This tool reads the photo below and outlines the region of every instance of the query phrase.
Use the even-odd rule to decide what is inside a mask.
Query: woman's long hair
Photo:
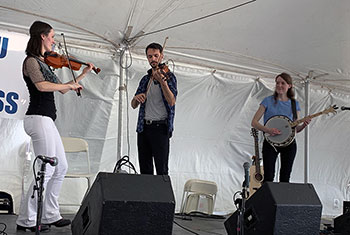
[[[43,34],[47,36],[50,32],[52,28],[50,25],[44,22],[39,21],[35,21],[31,26],[29,30],[30,36],[30,38],[27,44],[26,53],[27,55],[36,56],[44,56],[41,54],[42,44],[42,40],[41,35]]]
[[[278,77],[280,77],[288,84],[292,86],[288,89],[287,93],[287,97],[292,100],[296,99],[295,98],[295,94],[293,88],[293,84],[291,76],[287,73],[284,72],[276,76],[275,81],[276,81]],[[276,91],[275,91],[273,95],[276,102],[277,102],[277,99],[278,95]]]

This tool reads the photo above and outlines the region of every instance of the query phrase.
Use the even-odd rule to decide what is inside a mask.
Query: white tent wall
[[[21,193],[27,178],[28,173],[30,170],[30,163],[26,162],[27,157],[26,153],[30,151],[30,139],[24,131],[23,124],[23,120],[12,119],[4,118],[0,118],[0,164],[0,191],[8,193],[12,196],[16,207],[15,210],[17,211],[21,197]]]
[[[70,54],[82,61],[92,61],[101,71],[98,75],[93,72],[81,81],[83,87],[82,97],[78,97],[75,92],[70,92],[64,95],[58,93],[55,95],[58,114],[56,124],[62,136],[76,137],[85,139],[89,145],[89,152],[91,168],[93,173],[104,171],[112,172],[114,166],[117,160],[118,107],[119,107],[118,91],[119,81],[119,72],[118,59],[111,54],[100,53],[73,48],[69,48]],[[81,180],[66,180],[63,185],[60,201],[65,204],[76,204],[81,200],[85,193],[87,182],[83,179]],[[69,159],[69,171],[73,172],[86,171],[87,163],[80,157],[73,159]],[[66,82],[72,79],[71,71],[67,69],[59,69],[57,72],[58,76]],[[62,207],[62,212],[74,212],[77,208],[76,206],[70,207]],[[73,72],[77,74],[80,72]]]
[[[83,87],[82,98],[79,98],[76,93],[70,92],[64,95],[57,93],[56,98],[57,109],[63,111],[59,111],[56,123],[62,136],[82,137],[88,141],[92,163],[92,169],[95,173],[100,169],[110,169],[111,159],[117,160],[116,152],[118,112],[118,100],[119,73],[118,58],[116,59],[110,55],[77,49],[71,49],[70,53],[78,59],[84,58],[84,61],[93,61],[102,71],[97,75],[93,72],[83,79],[81,83]],[[67,81],[72,79],[71,72],[67,69],[61,69],[57,71],[58,76],[63,78]],[[107,156],[108,162],[105,161]]]

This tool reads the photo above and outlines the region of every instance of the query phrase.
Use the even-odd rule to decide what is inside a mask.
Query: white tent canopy
[[[163,43],[166,37],[165,59],[175,61],[175,69],[170,65],[178,79],[179,96],[177,100],[174,135],[171,141],[170,172],[178,209],[184,184],[187,179],[196,178],[215,181],[219,189],[215,211],[226,212],[233,211],[232,194],[240,189],[243,176],[242,165],[254,155],[253,139],[250,135],[250,121],[262,98],[272,93],[275,75],[286,70],[295,80],[297,96],[302,108],[305,109],[305,79],[311,83],[309,113],[316,113],[333,104],[348,106],[350,102],[350,52],[350,31],[346,24],[350,19],[350,2],[346,0],[332,1],[327,0],[293,1],[263,0],[253,1],[239,7],[245,1],[203,1],[195,0],[141,1],[70,1],[59,3],[52,1],[13,1],[1,0],[0,5],[0,30],[27,34],[29,27],[34,20],[45,20],[55,28],[57,42],[62,42],[61,31],[66,35],[69,50],[71,54],[85,61],[91,61],[103,71],[98,75],[91,74],[81,82],[85,88],[82,100],[72,93],[63,96],[56,94],[58,117],[56,122],[62,136],[83,137],[89,142],[94,171],[111,171],[118,157],[128,155],[137,166],[136,135],[136,119],[138,110],[129,110],[128,106],[140,79],[149,67],[144,57],[144,49],[152,41]],[[341,208],[333,203],[350,199],[350,175],[348,171],[350,162],[347,158],[350,147],[347,141],[350,133],[349,114],[344,111],[334,116],[322,116],[314,120],[310,126],[309,157],[310,161],[309,182],[313,183],[324,206],[323,215],[340,215]],[[8,178],[1,176],[0,189],[11,191],[15,196],[17,204],[21,191],[22,165],[28,140],[21,125],[21,120],[2,118],[0,124],[1,153],[0,160],[5,163],[0,165],[1,173],[16,179],[11,187],[5,182]],[[292,182],[304,182],[304,135],[298,134],[298,152],[292,175]],[[56,70],[63,81],[71,79],[70,70]],[[120,55],[127,55],[127,71],[120,68]],[[69,199],[69,190],[63,191],[61,197]],[[192,20],[212,14],[212,16],[188,23]]]
[[[349,4],[347,0],[333,1],[326,0],[316,1],[281,1],[275,0],[253,1],[245,5],[201,20],[137,38],[134,36],[150,33],[206,16],[218,12],[238,6],[245,2],[240,0],[204,1],[196,0],[186,1],[182,0],[150,1],[134,0],[136,1],[96,1],[90,2],[74,1],[63,4],[58,4],[54,1],[27,1],[23,2],[1,1],[1,21],[3,27],[14,30],[27,33],[27,29],[34,20],[39,19],[48,21],[55,26],[56,31],[66,33],[75,44],[93,49],[106,49],[110,51],[126,46],[126,41],[130,41],[130,46],[133,51],[143,54],[144,47],[151,41],[163,42],[165,37],[169,37],[167,45],[167,55],[177,61],[190,62],[218,69],[222,69],[232,71],[249,72],[259,76],[267,75],[270,77],[283,70],[305,79],[310,70],[315,71],[315,75],[325,75],[315,81],[316,83],[328,84],[330,88],[344,88],[344,82],[348,87],[349,71],[349,28],[347,24],[349,20]],[[339,83],[335,84],[331,80],[335,80]]]

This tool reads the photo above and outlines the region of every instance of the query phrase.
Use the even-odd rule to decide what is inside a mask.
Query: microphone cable
[[[0,230],[0,235],[7,235],[7,233],[5,231],[7,227],[7,225],[5,223],[1,222],[0,221],[0,225],[1,225],[5,226],[1,229],[3,230]]]
[[[135,167],[134,166],[130,161],[129,158],[130,157],[126,155],[124,156],[116,162],[116,164],[114,168],[113,173],[122,173],[122,171],[121,167],[124,166],[128,167],[128,168],[133,170],[135,174],[138,174]]]

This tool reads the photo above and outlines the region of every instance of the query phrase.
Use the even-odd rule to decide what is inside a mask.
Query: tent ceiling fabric
[[[331,1],[327,0],[313,0],[309,1],[299,0],[288,1],[272,0],[258,0],[241,7],[205,19],[157,33],[138,38],[129,46],[134,53],[143,55],[145,46],[152,41],[163,43],[165,38],[169,37],[166,46],[166,57],[175,61],[235,72],[243,72],[261,77],[272,78],[281,71],[288,71],[295,77],[301,79],[306,78],[310,70],[314,70],[312,84],[346,93],[350,93],[350,29],[347,24],[350,20],[350,1],[346,0]],[[69,44],[103,50],[113,53],[120,47],[126,46],[123,39],[127,33],[131,38],[140,33],[147,33],[162,29],[227,9],[245,2],[241,0],[224,0],[218,1],[204,0],[156,0],[112,1],[108,0],[90,1],[68,1],[64,2],[32,0],[23,1],[1,0],[0,7],[0,27],[27,33],[28,28],[33,21],[39,19],[49,22],[59,32],[65,32]],[[58,34],[57,41],[61,40]]]

